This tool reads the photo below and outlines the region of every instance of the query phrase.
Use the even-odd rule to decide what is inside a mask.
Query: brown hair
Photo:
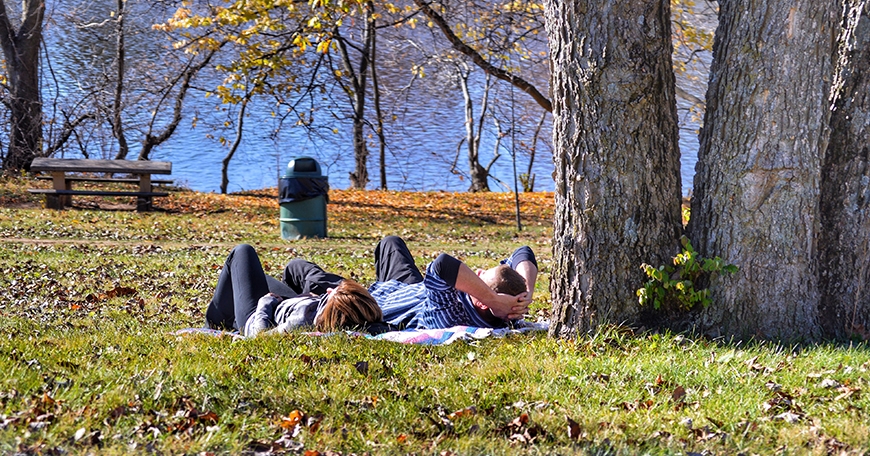
[[[353,280],[345,279],[332,291],[321,313],[315,321],[315,327],[321,331],[331,331],[342,328],[363,328],[369,323],[380,322],[383,317],[381,309],[368,290]]]
[[[525,279],[518,272],[506,265],[500,265],[495,268],[495,273],[490,281],[487,285],[496,292],[515,296],[527,291],[527,285]]]

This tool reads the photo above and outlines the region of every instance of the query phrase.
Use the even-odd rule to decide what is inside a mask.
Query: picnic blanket
[[[500,338],[516,334],[521,334],[536,331],[546,331],[549,327],[548,322],[522,322],[519,326],[512,328],[501,328],[497,329],[465,326],[456,326],[445,329],[415,329],[387,332],[376,335],[369,335],[361,332],[347,331],[347,334],[373,340],[383,340],[408,344],[439,345],[447,345],[459,340],[466,341],[480,340],[490,337]],[[186,328],[172,332],[177,335],[192,334],[201,334],[213,336],[221,336],[245,339],[239,333],[202,328]],[[336,333],[306,332],[305,334],[316,336],[328,336]]]
[[[386,332],[375,336],[368,335],[364,336],[369,339],[391,341],[409,344],[442,345],[450,344],[458,340],[469,341],[494,337],[499,338],[514,334],[520,334],[535,331],[544,331],[548,329],[548,323],[523,323],[523,325],[514,329],[502,328],[497,329],[465,326],[456,326],[445,329],[423,329]]]

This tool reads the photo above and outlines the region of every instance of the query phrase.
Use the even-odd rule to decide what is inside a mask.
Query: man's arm
[[[476,299],[490,310],[495,317],[502,319],[516,319],[520,318],[527,312],[530,301],[528,297],[530,293],[525,293],[515,296],[497,293],[493,290],[475,273],[466,265],[460,262],[458,273],[456,279],[455,288],[460,291],[464,292]]]
[[[513,251],[509,258],[500,263],[506,264],[516,271],[525,279],[529,296],[531,302],[538,273],[538,267],[536,258],[532,249],[528,246],[522,246]]]
[[[526,281],[528,294],[528,301],[532,301],[538,270],[536,265],[530,261],[523,261],[514,268]]]

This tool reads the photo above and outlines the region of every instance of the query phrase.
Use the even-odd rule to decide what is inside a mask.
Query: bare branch
[[[163,132],[157,135],[152,134],[154,123],[158,110],[155,108],[150,125],[142,146],[139,157],[140,160],[147,160],[152,149],[170,138],[182,119],[182,112],[183,102],[190,85],[192,78],[203,68],[208,64],[218,50],[214,49],[209,52],[204,60],[195,66],[190,66],[181,76],[182,82],[179,91],[176,95],[172,121],[164,130]],[[178,79],[173,84],[177,83]]]
[[[93,120],[97,118],[96,114],[90,113],[81,116],[71,122],[67,120],[64,123],[64,127],[57,142],[48,147],[45,152],[45,156],[50,157],[65,144],[74,133],[76,128],[82,123],[87,120]]]
[[[550,100],[541,93],[530,83],[522,78],[504,70],[494,66],[487,61],[475,50],[466,44],[454,33],[445,19],[436,12],[423,0],[414,0],[414,2],[423,12],[426,16],[436,24],[448,40],[452,45],[454,49],[470,58],[476,64],[486,72],[513,85],[519,89],[527,93],[543,108],[548,112],[552,112],[552,104]]]

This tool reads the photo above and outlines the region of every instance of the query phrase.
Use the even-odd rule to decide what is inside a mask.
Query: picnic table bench
[[[166,192],[154,191],[153,183],[172,183],[166,180],[152,180],[152,174],[171,174],[172,162],[152,161],[79,159],[38,158],[34,159],[30,167],[31,172],[48,172],[53,183],[53,189],[27,189],[31,193],[45,195],[47,208],[60,209],[71,206],[71,195],[111,196],[137,196],[137,211],[152,211],[152,197],[169,196]],[[113,182],[138,184],[138,190],[92,190],[88,189],[76,190],[72,189],[72,182]],[[125,178],[85,176],[81,173],[126,174],[133,176]]]

